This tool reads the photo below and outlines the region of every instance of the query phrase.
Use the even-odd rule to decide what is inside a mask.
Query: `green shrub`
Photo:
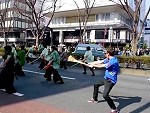
[[[128,63],[132,63],[141,62],[139,63],[150,65],[150,57],[148,56],[117,56],[118,59],[120,63],[126,63],[124,62]]]

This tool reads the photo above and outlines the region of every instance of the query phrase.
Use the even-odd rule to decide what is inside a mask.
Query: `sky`
[[[146,10],[147,12],[149,5],[150,7],[150,0],[146,0]],[[149,13],[148,19],[150,19],[150,15]]]

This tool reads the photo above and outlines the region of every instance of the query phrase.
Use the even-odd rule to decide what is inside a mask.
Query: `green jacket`
[[[19,63],[22,67],[25,63],[26,58],[26,54],[25,50],[20,50],[18,53],[17,58],[18,56]]]
[[[59,53],[55,50],[53,51],[52,52],[50,55],[51,58],[49,59],[54,61],[52,63],[54,69],[59,69],[60,65],[60,58]]]

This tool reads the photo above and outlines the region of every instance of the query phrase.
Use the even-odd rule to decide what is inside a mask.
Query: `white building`
[[[110,43],[115,46],[115,45],[119,44],[120,45],[124,45],[131,40],[130,36],[130,32],[132,23],[132,21],[124,10],[123,10],[115,3],[119,3],[119,0],[113,0],[116,2],[112,2],[108,0],[96,0],[94,7],[93,7],[87,23],[86,41],[101,43],[105,44],[106,46],[110,45]],[[59,43],[65,43],[67,44],[76,42],[80,41],[79,36],[80,33],[79,26],[78,18],[77,7],[73,1],[74,0],[62,0],[58,3],[62,5],[59,10],[57,10],[51,24],[50,25],[51,28],[53,28],[55,39],[56,37],[58,41],[59,39]],[[84,12],[84,4],[82,0],[76,0],[81,11],[82,12]],[[129,0],[130,8],[130,10],[134,9],[134,0]]]
[[[149,49],[150,47],[150,19],[147,19],[145,29],[144,39],[144,43],[146,43]]]

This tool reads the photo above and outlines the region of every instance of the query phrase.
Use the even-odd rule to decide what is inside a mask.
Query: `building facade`
[[[19,14],[18,9],[25,14],[26,15],[30,15],[30,11],[28,6],[27,6],[23,0],[0,0],[0,15],[1,13],[0,22],[1,23],[0,30],[0,43],[3,43],[4,41],[4,32],[5,34],[5,38],[7,39],[7,43],[14,43],[21,42],[25,42],[25,32],[26,28],[29,28],[29,26],[32,26],[32,22],[29,21],[26,17]],[[18,8],[17,10],[16,5]]]
[[[144,43],[148,46],[146,47],[150,48],[150,19],[147,19],[145,26],[144,40]]]
[[[86,28],[86,42],[99,43],[100,43],[107,46],[111,45],[118,46],[126,45],[126,43],[130,43],[131,42],[131,38],[132,20],[124,10],[116,4],[120,4],[119,0],[113,0],[113,2],[109,0],[95,0],[95,4],[90,13]],[[66,44],[80,42],[80,32],[77,6],[76,5],[73,1],[74,0],[69,1],[61,0],[59,2],[61,5],[60,9],[56,12],[51,24],[50,23],[50,28],[53,28],[55,38],[59,39],[59,43],[64,43]],[[76,1],[81,12],[84,12],[84,7],[85,5],[82,0],[76,0]],[[134,0],[128,0],[130,9],[128,10],[134,11],[135,7],[134,4]],[[145,1],[143,1],[142,6],[143,9],[145,5]],[[83,25],[82,27],[81,26],[83,32]],[[144,9],[141,10],[144,11]]]
[[[119,0],[114,0],[114,2],[112,2],[108,0],[96,0],[95,4],[90,13],[86,28],[87,28],[86,33],[86,42],[96,43],[100,43],[107,46],[112,45],[116,46],[120,45],[124,45],[129,42],[131,41],[130,33],[132,22],[132,21],[126,13],[126,12],[119,7],[118,7],[117,3],[119,3]],[[80,41],[80,35],[79,37],[80,32],[78,15],[76,6],[77,7],[73,1],[65,1],[61,0],[62,7],[56,12],[54,17],[50,25],[50,28],[53,28],[55,38],[59,39],[59,43],[63,43],[68,44],[75,43]],[[76,0],[78,4],[79,8],[81,12],[84,12],[84,5],[83,1],[79,0]],[[129,3],[131,7],[131,11],[134,7],[133,3],[134,4],[133,0],[130,0]],[[81,26],[83,32],[83,26]]]

